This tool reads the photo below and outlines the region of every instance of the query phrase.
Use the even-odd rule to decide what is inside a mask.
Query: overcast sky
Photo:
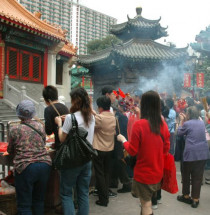
[[[140,6],[143,8],[142,15],[144,18],[151,19],[158,19],[161,15],[161,22],[162,27],[168,26],[168,31],[169,36],[165,39],[169,42],[173,42],[179,47],[185,47],[187,44],[195,41],[195,37],[201,30],[205,30],[206,27],[210,25],[210,0],[80,0],[80,4],[84,5],[90,8],[106,14],[118,19],[118,23],[127,21],[127,13],[130,18],[134,18],[136,15],[135,7]]]

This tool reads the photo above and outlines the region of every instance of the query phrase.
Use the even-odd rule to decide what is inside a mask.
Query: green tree
[[[210,91],[210,26],[209,26],[204,30],[200,31],[200,33],[195,37],[196,42],[191,44],[191,46],[195,51],[200,53],[201,54],[202,64],[197,67],[196,69],[199,70],[196,72],[203,72],[204,74],[204,84],[203,93]]]
[[[109,47],[113,44],[118,44],[122,41],[117,38],[117,37],[112,35],[108,35],[108,36],[100,40],[99,39],[88,42],[87,46],[87,50],[88,54],[93,54],[97,52],[98,51],[105,49]]]

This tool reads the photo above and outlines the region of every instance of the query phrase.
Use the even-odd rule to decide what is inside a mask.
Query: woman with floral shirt
[[[35,114],[35,109],[34,105],[31,101],[27,100],[23,100],[16,108],[16,114],[21,119],[21,123],[10,128],[9,139],[8,152],[14,156],[13,160],[15,173],[15,184],[17,199],[18,214],[32,215],[32,210],[34,215],[44,215],[44,202],[47,183],[51,168],[51,159],[47,152],[45,148],[45,132],[44,128],[42,124],[36,121],[32,120]]]

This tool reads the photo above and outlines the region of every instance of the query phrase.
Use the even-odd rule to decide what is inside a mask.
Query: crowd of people
[[[136,198],[140,199],[141,215],[151,215],[161,201],[161,182],[163,177],[164,161],[164,155],[171,154],[175,156],[175,160],[180,161],[182,177],[182,195],[177,196],[178,201],[189,204],[194,208],[198,208],[202,183],[210,184],[210,178],[207,174],[203,182],[203,177],[205,170],[210,170],[209,144],[210,122],[210,97],[206,98],[206,105],[202,106],[201,102],[195,101],[191,98],[181,99],[177,101],[173,97],[162,98],[156,91],[150,91],[143,93],[139,90],[135,91],[133,97],[129,94],[129,101],[133,101],[131,106],[124,97],[116,99],[115,89],[110,86],[103,87],[100,97],[96,99],[97,109],[94,110],[92,101],[85,89],[79,87],[72,90],[70,94],[71,102],[70,110],[58,101],[58,90],[53,86],[46,86],[43,90],[43,96],[47,106],[44,113],[45,122],[44,126],[40,121],[33,120],[35,109],[33,102],[26,100],[22,101],[16,108],[16,112],[21,121],[19,125],[12,127],[9,133],[9,141],[8,152],[14,155],[15,183],[17,198],[18,215],[44,215],[44,202],[47,184],[52,166],[52,161],[45,148],[45,136],[54,133],[55,137],[55,150],[58,150],[72,128],[72,114],[75,115],[78,125],[88,131],[87,139],[99,154],[90,161],[78,167],[59,170],[60,180],[60,195],[62,203],[61,213],[65,215],[89,215],[89,194],[97,196],[96,205],[104,207],[109,206],[109,198],[117,196],[110,188],[118,188],[117,193],[124,193],[130,192]],[[190,186],[192,186],[192,191],[190,194]],[[92,187],[96,188],[90,193]]]

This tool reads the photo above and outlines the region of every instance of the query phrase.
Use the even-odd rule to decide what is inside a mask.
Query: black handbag
[[[176,141],[175,152],[174,157],[175,161],[183,161],[183,155],[185,147],[185,140],[184,136],[182,136],[176,135]]]
[[[78,127],[78,124],[74,114],[71,114],[72,123],[72,127],[67,136],[65,140],[61,145],[56,153],[55,157],[53,161],[55,168],[60,170],[65,169],[74,168],[83,165],[91,160],[93,156],[98,156],[97,152],[88,141],[86,138],[87,138],[88,133],[84,128],[80,127]]]

